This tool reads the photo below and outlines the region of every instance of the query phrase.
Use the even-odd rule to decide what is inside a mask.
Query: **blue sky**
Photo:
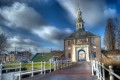
[[[68,36],[73,32],[75,31],[76,23],[76,13],[79,6],[82,12],[82,16],[85,23],[84,25],[85,25],[86,30],[90,31],[98,35],[98,33],[101,37],[102,41],[102,47],[104,46],[103,41],[104,33],[104,29],[106,25],[106,19],[110,17],[119,17],[120,11],[119,12],[120,5],[120,1],[118,0],[0,0],[0,33],[4,33],[6,34],[11,45],[10,48],[13,49],[16,47],[19,50],[26,50],[31,49],[31,51],[36,52],[38,52],[44,49],[46,49],[44,50],[52,48],[55,49],[63,49],[64,45],[64,38]]]

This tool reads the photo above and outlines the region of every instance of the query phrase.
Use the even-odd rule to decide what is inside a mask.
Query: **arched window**
[[[68,57],[69,58],[71,58],[71,54],[69,52]]]

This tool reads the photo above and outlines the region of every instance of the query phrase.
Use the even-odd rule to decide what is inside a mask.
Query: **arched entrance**
[[[83,50],[78,50],[78,61],[86,61],[86,52]]]

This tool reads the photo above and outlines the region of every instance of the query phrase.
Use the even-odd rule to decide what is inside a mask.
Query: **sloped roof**
[[[53,54],[53,56],[58,56],[59,57],[65,53],[55,53],[57,54]]]
[[[70,35],[68,38],[78,38],[85,37],[94,36],[98,36],[88,31],[83,30],[85,29],[80,29]]]
[[[120,55],[120,50],[110,50],[109,52],[108,50],[108,55]]]

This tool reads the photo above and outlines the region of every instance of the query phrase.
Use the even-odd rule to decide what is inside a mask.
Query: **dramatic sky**
[[[120,11],[119,12],[120,6],[120,0],[0,0],[0,33],[5,33],[8,38],[8,42],[9,41],[11,45],[10,48],[13,49],[16,47],[16,49],[23,50],[27,50],[31,49],[31,51],[36,52],[38,52],[44,49],[46,50],[51,48],[58,49],[63,49],[64,44],[63,42],[65,37],[66,37],[75,31],[76,23],[76,14],[78,7],[80,7],[85,25],[86,30],[90,31],[98,35],[98,33],[101,37],[101,42],[102,46],[104,46],[103,41],[104,33],[104,29],[106,25],[106,19],[110,17],[119,17]]]

